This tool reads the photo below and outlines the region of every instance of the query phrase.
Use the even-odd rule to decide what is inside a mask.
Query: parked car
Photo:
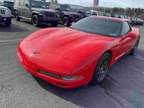
[[[15,11],[15,16],[18,22],[19,21],[22,19],[26,19],[31,21],[33,25],[38,26],[42,24],[51,24],[53,26],[57,26],[58,24],[59,17],[58,16],[55,11],[56,10],[50,9],[48,9],[48,8],[45,1],[41,0],[16,0],[15,3],[14,7]]]
[[[143,25],[144,24],[144,20],[143,20],[139,18],[137,18],[137,24],[139,25]]]
[[[86,17],[85,7],[84,9],[84,7],[79,5],[75,5],[69,4],[69,5],[71,9],[71,11],[76,12],[80,14],[82,18]]]
[[[143,25],[144,23],[144,21],[141,19],[136,17],[132,17],[131,20],[131,24],[134,25]]]
[[[74,22],[76,22],[82,18],[84,17],[81,15],[81,13],[76,12],[72,11],[71,7],[67,4],[60,4],[60,9],[63,13],[64,15],[63,19],[64,21],[64,25],[69,26]]]
[[[17,52],[19,60],[27,71],[33,75],[50,83],[57,86],[64,88],[74,88],[91,83],[94,84],[103,82],[105,78],[109,71],[109,68],[115,63],[123,56],[127,54],[133,55],[138,47],[140,36],[139,28],[132,28],[125,19],[107,17],[99,16],[90,16],[79,21],[75,23],[69,28],[65,27],[66,28],[50,28],[37,31],[29,36],[25,39],[19,44]]]
[[[10,9],[6,8],[8,7],[0,6],[0,24],[7,26],[10,26],[11,24],[11,13]]]
[[[92,10],[91,11],[91,15],[99,16],[98,15],[98,11]]]
[[[10,9],[12,14],[14,14],[14,2],[5,0],[4,2],[3,0],[3,6],[4,6]]]

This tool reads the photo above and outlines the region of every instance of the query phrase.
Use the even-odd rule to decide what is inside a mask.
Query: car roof
[[[103,19],[108,19],[113,21],[126,22],[128,21],[128,19],[118,18],[105,16],[91,16],[93,17]]]

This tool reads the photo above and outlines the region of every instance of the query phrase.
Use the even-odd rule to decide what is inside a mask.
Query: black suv
[[[6,0],[3,1],[3,6],[4,6],[10,9],[12,14],[14,14],[14,2]]]
[[[51,24],[51,26],[55,26],[54,27],[58,25],[59,17],[56,13],[55,10],[49,9],[48,8],[45,1],[43,0],[15,0],[15,4],[14,6],[15,12],[15,16],[18,22],[19,21],[21,20],[19,19],[27,19],[31,21],[33,25],[38,26],[42,24]]]
[[[70,26],[72,22],[76,22],[82,18],[83,18],[81,14],[77,12],[73,11],[73,9],[69,6],[71,5],[65,4],[60,4],[60,9],[63,13],[64,15],[63,19],[64,17],[64,23],[66,26]]]

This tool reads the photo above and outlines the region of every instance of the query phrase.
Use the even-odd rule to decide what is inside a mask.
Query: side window
[[[128,23],[126,22],[123,23],[122,31],[122,35],[126,34],[130,31],[130,27]]]

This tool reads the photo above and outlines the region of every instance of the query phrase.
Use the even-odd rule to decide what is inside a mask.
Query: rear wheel
[[[135,45],[133,49],[131,50],[130,55],[134,55],[136,52],[138,48],[139,42],[141,40],[138,40]]]
[[[104,54],[100,59],[96,67],[93,77],[91,84],[95,84],[103,82],[103,81],[105,78],[109,70],[109,66],[111,57],[111,54],[107,52],[107,53]]]

